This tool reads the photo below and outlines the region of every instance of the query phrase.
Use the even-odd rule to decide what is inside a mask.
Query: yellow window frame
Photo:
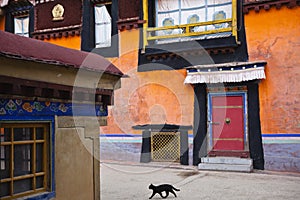
[[[173,26],[159,27],[150,28],[148,22],[148,0],[143,0],[143,12],[144,20],[146,21],[143,26],[143,40],[144,48],[148,45],[148,41],[153,40],[162,39],[177,38],[184,37],[197,36],[216,33],[227,32],[231,31],[237,42],[238,42],[237,31],[237,0],[232,0],[232,18],[223,20],[219,20],[204,22],[189,24],[177,25]],[[231,27],[214,30],[205,31],[199,32],[194,32],[190,31],[193,27],[210,25],[215,24],[219,24],[226,23],[224,22],[231,23]],[[177,29],[179,28],[184,29],[186,33],[170,35],[158,36],[148,36],[148,33],[154,31],[172,29]]]

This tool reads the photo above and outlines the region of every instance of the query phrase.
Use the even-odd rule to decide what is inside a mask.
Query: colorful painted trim
[[[0,99],[0,116],[20,116],[27,115],[25,116],[47,115],[70,116],[76,115],[77,116],[108,116],[107,108],[101,105],[90,104],[68,103],[55,102],[45,101],[34,101],[18,99]]]
[[[294,143],[300,143],[300,135],[299,133],[295,133],[287,134],[277,133],[279,134],[262,134],[263,143],[266,144],[277,144]]]
[[[266,77],[264,70],[265,62],[258,63],[260,62],[253,63],[249,62],[249,63],[242,62],[240,63],[230,63],[210,65],[204,65],[194,66],[187,68],[187,75],[184,82],[185,84],[208,83],[217,83],[236,82],[240,82],[261,79],[265,79]]]
[[[138,134],[100,134],[100,142],[115,143],[119,143],[117,142],[124,143],[142,143],[142,135]]]
[[[99,137],[101,142],[110,142],[115,143],[119,142],[126,143],[142,143],[142,135],[140,134],[100,134]],[[189,144],[193,144],[193,135],[191,134],[188,135]]]
[[[142,135],[140,134],[134,134],[130,133],[128,134],[101,134],[99,135],[101,143],[102,142],[110,142],[115,143],[113,142],[133,143],[142,143]],[[283,143],[281,144],[290,143],[300,143],[300,134],[262,134],[262,139],[264,144],[272,144],[270,143],[278,144]],[[193,144],[193,136],[192,134],[188,134],[188,138],[189,144]]]
[[[47,200],[55,198],[56,195],[55,192],[48,192],[50,193],[46,193],[38,195],[31,197],[25,199],[27,200]]]

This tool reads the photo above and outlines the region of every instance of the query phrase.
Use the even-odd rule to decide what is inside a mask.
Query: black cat
[[[156,193],[161,194],[159,195],[163,198],[167,198],[169,194],[170,193],[174,194],[175,197],[177,197],[175,192],[173,190],[177,191],[181,191],[180,190],[173,187],[172,185],[168,184],[164,184],[156,186],[155,186],[152,184],[150,184],[148,188],[153,190],[153,192],[150,198],[148,199],[151,199]],[[164,197],[162,194],[162,192],[165,192],[166,194]]]

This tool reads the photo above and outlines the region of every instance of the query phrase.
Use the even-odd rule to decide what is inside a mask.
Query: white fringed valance
[[[240,82],[254,80],[260,79],[264,79],[266,78],[264,70],[264,67],[260,67],[256,68],[252,68],[235,70],[218,71],[192,72],[188,72],[187,76],[184,82],[184,83],[188,84],[205,83],[217,83],[236,82]]]

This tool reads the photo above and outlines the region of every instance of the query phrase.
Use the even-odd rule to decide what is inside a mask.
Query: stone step
[[[253,165],[252,159],[246,158],[228,157],[205,157],[201,158],[201,163],[219,164],[224,164],[241,165]]]
[[[198,169],[201,170],[205,170],[220,171],[224,171],[241,172],[247,172],[249,173],[253,171],[253,167],[252,165],[248,165],[242,164],[244,165],[230,164],[223,164],[205,163],[201,163],[199,164],[198,165]]]

